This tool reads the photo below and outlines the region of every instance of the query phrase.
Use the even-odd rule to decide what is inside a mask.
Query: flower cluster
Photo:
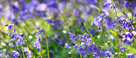
[[[42,37],[38,35],[43,33],[43,29],[37,28],[39,30],[37,34],[36,35],[37,39],[35,43],[32,45],[38,49],[38,52],[40,52],[41,46],[40,42],[41,38]]]
[[[74,41],[72,42],[76,44],[75,45],[70,47],[73,49],[77,49],[76,53],[78,54],[82,53],[80,54],[83,54],[83,57],[86,57],[86,52],[84,48],[87,46],[90,46],[91,44],[91,37],[90,39],[88,34],[86,34],[82,36],[83,35],[78,35],[77,37],[73,34],[70,32],[67,33],[70,35],[70,40]],[[68,48],[69,48],[70,44],[69,44],[65,47]],[[83,41],[81,43],[77,41]]]
[[[24,43],[24,38],[23,34],[19,34],[16,30],[16,27],[14,25],[10,24],[6,24],[5,26],[8,26],[8,29],[11,30],[13,26],[13,32],[11,32],[8,34],[12,39],[10,43],[13,43],[13,45],[19,45]]]

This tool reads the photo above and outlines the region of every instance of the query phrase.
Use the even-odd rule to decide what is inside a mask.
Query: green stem
[[[43,31],[44,34],[46,39],[47,47],[48,58],[51,58],[49,56],[49,52],[48,41],[45,31]]]
[[[79,44],[80,44],[77,39],[78,46],[80,50]],[[82,54],[80,52],[80,58],[82,58]]]
[[[82,54],[80,52],[80,58],[82,58]]]
[[[25,58],[24,51],[23,53],[22,43],[21,45],[22,52],[23,54],[23,58]]]
[[[98,50],[98,52],[99,52],[101,57],[104,58],[100,52],[96,44],[97,44],[93,36],[88,32],[86,28],[85,27],[85,32],[89,34],[91,36],[92,40],[95,44],[95,45]],[[83,26],[84,28],[84,23]]]
[[[102,35],[102,43],[104,43],[104,47],[105,47],[105,43],[104,34],[104,30],[103,19],[102,20],[102,32],[101,37]]]
[[[23,58],[25,58],[24,51],[23,53],[23,48],[22,47],[23,47],[21,43],[21,47],[21,48],[23,56]],[[14,26],[16,30],[16,31],[19,35],[18,28],[17,30],[16,26]],[[17,48],[17,47],[16,46],[16,48]],[[22,57],[21,56],[21,58],[22,58]]]

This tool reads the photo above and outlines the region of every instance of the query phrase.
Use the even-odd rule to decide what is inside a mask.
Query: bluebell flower
[[[40,41],[37,41],[32,45],[38,49],[38,52],[40,52],[41,46],[39,42]]]
[[[83,36],[80,36],[79,40],[82,40],[83,38]]]
[[[85,27],[83,27],[82,30],[83,32],[85,29]]]
[[[123,52],[125,52],[125,47],[122,47],[121,50]]]
[[[88,40],[84,43],[88,46],[91,45],[91,39],[87,39]]]
[[[38,33],[42,34],[43,33],[43,29],[37,28],[38,29],[39,29]]]
[[[2,51],[0,54],[0,57],[4,56],[4,53]]]
[[[95,6],[97,4],[97,0],[85,0],[85,4],[89,5],[91,7]]]
[[[108,58],[110,58],[112,55],[112,53],[108,51],[106,51],[105,54],[107,54]]]
[[[101,22],[102,18],[98,17],[99,18],[93,18],[95,19],[91,22],[91,26],[92,25],[96,24],[94,25],[98,26],[99,31],[101,28]]]
[[[79,16],[80,15],[80,11],[78,9],[74,9],[73,13],[74,13],[75,16]]]
[[[134,40],[133,37],[133,33],[129,32],[126,32],[123,36],[123,42],[127,44],[129,44]]]
[[[21,37],[15,36],[14,35],[14,39],[17,40]]]
[[[126,30],[133,29],[134,29],[133,24],[132,26],[133,23],[131,19],[126,19],[128,20],[122,19],[120,19],[119,22],[123,29],[128,29]]]
[[[66,48],[69,48],[70,46],[70,44],[66,44]]]
[[[95,31],[91,29],[89,29],[87,30],[91,32],[89,33],[93,36],[95,33]]]
[[[126,55],[128,56],[126,57],[131,58],[135,58],[134,55],[134,53],[130,53]]]
[[[115,25],[116,25],[114,21],[113,19],[112,21],[112,19],[108,17],[108,18],[105,19],[106,27],[108,29],[114,29]]]
[[[85,49],[82,48],[78,49],[76,53],[78,53],[79,54],[84,52],[84,50]]]
[[[99,58],[99,54],[98,56],[97,52],[93,52],[93,56],[96,58]]]
[[[12,25],[8,25],[8,29],[11,30],[11,28],[14,26]]]
[[[72,34],[70,36],[70,40],[73,40],[75,36],[76,35]]]
[[[19,10],[19,5],[17,1],[16,2],[12,3],[14,4],[10,3],[10,7],[12,8],[14,13],[17,13]]]
[[[27,58],[31,58],[32,57],[31,52],[27,47],[21,47],[23,48],[23,52],[27,54],[28,55]]]
[[[38,39],[39,42],[41,40],[41,36],[39,36]]]
[[[114,36],[112,35],[111,34],[109,38],[112,42],[114,40]]]
[[[16,32],[16,29],[14,27],[14,32]]]
[[[74,48],[72,49],[78,48],[78,44],[77,44],[71,48]]]
[[[36,8],[37,11],[45,11],[47,9],[47,5],[44,3],[40,3],[42,4],[38,4]]]
[[[14,38],[16,34],[12,34],[11,36],[12,40]]]
[[[83,57],[86,57],[86,51],[83,52]]]
[[[133,9],[136,5],[136,1],[134,0],[126,0],[123,5],[124,6],[129,9]]]
[[[19,52],[15,51],[14,51],[11,56],[11,58],[13,57],[18,58],[19,54]]]
[[[0,3],[0,18],[2,15],[3,7]]]
[[[52,52],[49,52],[49,54],[50,58],[53,58],[53,56]]]
[[[136,7],[134,7],[134,9],[133,16],[136,17]]]

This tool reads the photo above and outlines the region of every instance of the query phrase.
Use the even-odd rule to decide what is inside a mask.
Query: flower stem
[[[24,52],[23,52],[23,48],[22,47],[23,47],[21,43],[22,54],[23,54],[23,58],[25,58]]]
[[[102,20],[102,32],[101,37],[102,35],[102,43],[104,43],[104,47],[105,47],[105,43],[104,34],[104,30],[103,19]]]
[[[95,44],[95,45],[98,50],[98,52],[99,52],[101,57],[104,58],[100,52],[95,42],[96,42],[93,36],[88,32],[86,28],[85,27],[85,32],[89,34],[91,36],[92,40]],[[83,26],[84,28],[84,23]]]
[[[21,43],[22,54],[23,54],[23,58],[25,58],[24,52],[23,52],[23,48],[22,47],[23,47]],[[14,26],[18,34],[19,34],[18,30],[16,26]]]
[[[78,46],[79,48],[80,49],[79,43],[80,44],[77,39]],[[80,58],[82,58],[82,54],[80,52]]]
[[[47,47],[48,58],[51,58],[49,56],[49,52],[48,41],[45,31],[43,31],[44,34],[46,39]]]
[[[80,58],[82,58],[82,54],[80,52]]]

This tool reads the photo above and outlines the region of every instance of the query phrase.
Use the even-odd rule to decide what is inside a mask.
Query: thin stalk
[[[118,17],[116,8],[115,6],[115,11],[117,19],[117,24],[120,26],[119,30],[121,28],[120,23],[118,21],[119,20]],[[117,36],[115,40],[118,45],[117,41],[118,43]],[[119,32],[118,33],[119,35]],[[120,44],[120,41],[119,42]]]
[[[79,44],[81,44],[77,41],[79,49],[80,49]],[[82,58],[82,54],[80,52],[80,58]]]
[[[95,45],[98,50],[98,52],[99,52],[101,57],[104,58],[100,52],[96,44],[96,42],[93,36],[88,32],[86,28],[85,27],[85,32],[89,34],[91,36],[92,40],[95,44]],[[84,23],[83,26],[84,28]]]
[[[47,48],[48,58],[51,58],[49,56],[49,52],[48,41],[45,31],[42,32],[44,33],[46,40]]]
[[[23,56],[23,58],[25,58],[24,51],[23,53],[23,48],[22,47],[23,47],[21,43],[21,47],[21,48]],[[18,28],[17,30],[16,26],[14,26],[16,30],[16,31],[19,35]],[[22,57],[21,56],[21,58],[22,58]]]
[[[103,18],[102,21],[102,35],[101,33],[102,39],[103,44],[104,42],[104,46],[105,48],[105,44],[104,33],[104,29],[103,22]]]
[[[22,43],[21,45],[22,52],[23,54],[23,58],[25,58],[24,51],[23,53]]]
[[[42,39],[41,42],[41,49],[40,54],[41,52],[41,58],[42,58]]]
[[[82,54],[80,52],[80,58],[82,58]]]

